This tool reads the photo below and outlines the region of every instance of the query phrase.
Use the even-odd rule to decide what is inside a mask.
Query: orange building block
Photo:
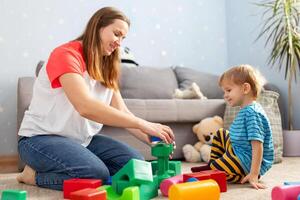
[[[85,189],[79,190],[71,193],[70,195],[70,199],[73,200],[106,200],[106,192],[105,190],[101,190],[101,191],[97,189],[87,188]]]
[[[226,192],[227,190],[226,176],[225,172],[218,170],[204,170],[206,171],[202,171],[195,173],[183,174],[183,181],[185,182],[190,178],[195,178],[199,180],[204,180],[211,179],[215,180],[218,184],[221,192]]]
[[[97,188],[101,186],[102,185],[102,181],[99,179],[82,179],[74,178],[76,179],[72,179],[66,180],[64,181],[63,186],[64,198],[70,198],[70,193],[72,193],[72,192],[88,188]]]
[[[189,182],[172,185],[170,189],[169,190],[168,197],[169,195],[169,200],[194,200],[198,199],[213,200],[219,200],[220,198],[220,189],[215,180],[209,179],[210,180],[206,180],[194,182]]]

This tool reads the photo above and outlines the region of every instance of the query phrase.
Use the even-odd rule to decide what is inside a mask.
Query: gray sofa
[[[225,104],[222,98],[222,92],[217,84],[218,76],[200,72],[192,69],[180,67],[154,68],[156,67],[138,67],[132,68],[123,66],[120,81],[120,90],[127,106],[134,114],[144,119],[154,122],[159,122],[168,125],[173,129],[176,139],[177,148],[174,153],[174,159],[179,159],[183,158],[181,149],[183,145],[188,143],[193,144],[198,140],[192,133],[192,126],[203,118],[215,115],[223,116],[225,108]],[[17,108],[17,115],[18,129],[22,120],[25,111],[29,106],[32,96],[32,90],[35,78],[34,76],[31,77],[20,77],[18,81]],[[132,136],[124,129],[106,126],[103,127],[101,133],[125,142],[139,150],[147,159],[152,159],[150,152],[150,148]],[[187,88],[192,82],[196,82],[200,87],[204,95],[208,97],[206,100],[192,99],[185,100],[172,98],[173,93],[176,88]]]

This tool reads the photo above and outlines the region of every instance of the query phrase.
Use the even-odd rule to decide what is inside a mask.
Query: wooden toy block
[[[172,185],[169,191],[169,200],[189,200],[196,199],[215,200],[219,200],[220,198],[220,189],[216,181],[209,179],[210,180],[206,180],[194,182],[189,182]]]
[[[76,191],[87,188],[97,188],[101,186],[102,185],[102,181],[99,179],[84,179],[74,178],[76,179],[72,179],[66,180],[64,181],[63,186],[64,198],[70,198],[70,193]]]
[[[106,200],[106,191],[104,190],[100,190],[92,188],[88,188],[80,190],[70,193],[70,200]]]
[[[300,193],[300,185],[288,185],[284,186],[277,186],[272,189],[272,190],[271,197],[272,195],[272,200],[288,200],[297,199],[297,198]]]
[[[123,191],[122,195],[117,194],[114,190],[112,186],[108,185],[106,185],[99,187],[98,190],[106,190],[107,200],[140,200],[139,188],[137,186],[129,187],[123,190]]]
[[[183,183],[183,175],[179,175],[163,180],[160,185],[160,189],[162,194],[167,197],[168,196],[168,192],[171,186],[179,183]]]
[[[183,177],[183,182],[186,182],[187,180],[188,179],[194,177],[192,178],[196,178],[199,180],[204,180],[211,179],[215,180],[218,184],[221,192],[226,192],[227,190],[226,173],[222,171],[218,170],[204,170],[206,171],[202,171],[195,173],[184,174]]]
[[[23,190],[4,190],[2,191],[1,200],[26,200],[27,194],[27,192]]]

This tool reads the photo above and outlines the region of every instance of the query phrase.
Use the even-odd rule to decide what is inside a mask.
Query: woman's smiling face
[[[113,23],[107,26],[100,29],[100,36],[102,48],[102,52],[103,51],[105,56],[107,56],[111,55],[114,50],[118,48],[121,44],[121,43],[127,34],[128,30],[128,24],[124,21],[119,19],[115,19]]]

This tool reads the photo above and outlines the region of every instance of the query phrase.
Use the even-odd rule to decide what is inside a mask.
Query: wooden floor
[[[9,173],[18,172],[18,155],[12,155],[8,156],[0,156],[0,173]]]

